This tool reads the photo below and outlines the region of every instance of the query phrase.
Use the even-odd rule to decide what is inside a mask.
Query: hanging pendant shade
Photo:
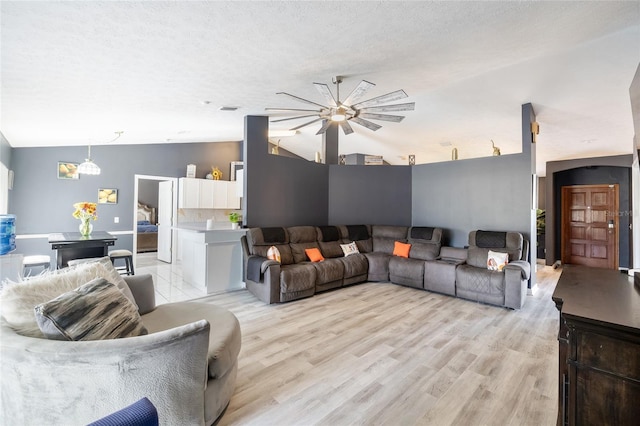
[[[88,149],[88,157],[84,162],[79,165],[77,170],[79,174],[96,175],[100,175],[101,171],[100,167],[91,160],[91,147],[89,144]]]

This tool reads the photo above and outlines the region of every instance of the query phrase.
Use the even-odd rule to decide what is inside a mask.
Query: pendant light
[[[91,147],[92,146],[88,145],[88,157],[84,162],[80,164],[77,170],[79,174],[96,175],[100,175],[101,171],[100,167],[94,163],[91,159]]]

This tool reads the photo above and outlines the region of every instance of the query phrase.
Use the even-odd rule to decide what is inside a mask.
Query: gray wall
[[[411,166],[373,166],[331,165],[329,172],[329,208],[328,223],[333,224],[370,224],[410,226],[411,222],[412,195]]]
[[[140,179],[138,185],[138,201],[148,206],[158,208],[158,197],[159,183],[160,181],[156,180],[144,179]]]
[[[325,225],[328,217],[328,166],[324,164],[269,154],[267,137],[268,131],[268,116],[246,116],[245,121],[244,162],[244,190],[243,205],[245,226],[256,227],[310,225]]]
[[[453,161],[412,166],[412,221],[414,225],[436,226],[444,229],[444,244],[457,247],[467,246],[469,232],[476,229],[520,232],[530,242],[529,262],[535,265],[536,251],[535,207],[533,203],[533,174],[535,170],[535,146],[531,129],[531,124],[536,118],[531,104],[524,104],[522,108],[522,152],[518,154]],[[530,287],[536,283],[535,267],[531,269]]]
[[[305,160],[270,155],[266,135],[268,131],[268,117],[250,116],[245,118],[245,191],[244,222],[246,226],[252,227],[341,224],[374,224],[411,225],[411,169],[407,166],[344,166],[320,164]]]
[[[183,177],[186,173],[186,165],[192,163],[197,165],[197,176],[202,177],[211,170],[212,165],[220,168],[224,174],[223,179],[228,179],[230,162],[241,160],[241,142],[219,143],[152,144],[144,145],[110,145],[92,146],[92,159],[103,169],[99,176],[82,176],[77,180],[57,180],[57,161],[82,162],[87,153],[87,146],[63,147],[13,148],[11,164],[15,174],[13,191],[9,191],[9,212],[16,215],[16,230],[18,235],[40,234],[77,231],[79,222],[71,216],[74,203],[80,201],[97,201],[98,188],[118,188],[118,203],[114,205],[98,205],[98,219],[94,224],[94,230],[115,231],[133,231],[133,226],[134,192],[134,174],[174,177]],[[32,254],[44,254],[52,252],[45,238],[17,239],[17,253]],[[118,235],[117,248],[133,249],[132,235]],[[116,216],[120,218],[120,224],[113,223]]]
[[[530,214],[530,195],[525,191],[531,180],[531,176],[523,172],[523,156],[518,154],[479,158],[413,166],[413,198],[412,221],[415,225],[435,226],[445,229],[445,244],[461,248],[468,244],[468,235],[470,231],[480,229],[485,230],[522,232],[530,242],[529,218]]]
[[[631,196],[627,177],[622,179],[618,176],[611,176],[607,173],[601,174],[596,167],[605,167],[610,166],[628,168],[630,174],[633,156],[630,154],[617,156],[599,157],[551,162],[546,165],[545,195],[546,199],[545,242],[546,251],[545,260],[546,265],[551,265],[557,260],[561,259],[559,234],[561,207],[559,200],[562,185],[608,183],[620,183],[620,209],[631,211],[630,202]],[[623,214],[619,221],[620,243],[619,247],[620,253],[620,267],[629,267],[630,247],[629,214],[626,219]],[[566,171],[575,170],[567,175]],[[562,174],[562,179],[558,178]]]

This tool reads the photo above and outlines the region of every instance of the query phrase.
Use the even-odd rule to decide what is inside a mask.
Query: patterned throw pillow
[[[318,248],[308,248],[310,249],[305,249],[305,252],[307,256],[311,262],[319,262],[325,260],[325,259]]]
[[[135,305],[135,300],[128,286],[112,265],[108,256],[97,261],[87,262],[61,269],[55,270],[29,278],[23,282],[13,283],[5,286],[0,293],[0,314],[10,327],[19,334],[30,337],[45,338],[39,328],[34,315],[34,307],[51,300],[64,293],[71,291],[96,278],[103,278],[107,281],[116,284],[124,295]]]
[[[272,246],[268,249],[267,254],[267,258],[271,260],[274,260],[280,263],[281,263],[281,255],[277,247],[273,246]]]
[[[348,244],[341,244],[340,247],[341,247],[345,257],[349,256],[350,255],[359,253],[359,251],[355,242],[352,242]]]
[[[502,271],[504,267],[508,264],[508,253],[495,252],[490,250],[488,253],[487,266],[488,270]]]
[[[122,294],[115,285],[102,278],[97,278],[76,289],[63,294],[50,301],[38,305],[34,308],[37,323],[45,337],[56,340],[68,340],[72,341],[112,339],[137,336],[147,334],[147,330],[142,323],[137,307]]]
[[[394,245],[393,255],[396,256],[408,258],[409,256],[410,251],[411,247],[411,244],[399,242],[400,241],[396,241],[395,240]]]

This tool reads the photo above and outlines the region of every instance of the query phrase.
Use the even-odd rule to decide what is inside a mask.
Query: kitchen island
[[[189,223],[176,226],[181,247],[183,279],[187,283],[206,290],[207,294],[217,293],[245,288],[242,273],[242,258],[241,237],[246,233],[246,229],[231,229],[231,223],[216,224],[210,229],[203,223]]]

